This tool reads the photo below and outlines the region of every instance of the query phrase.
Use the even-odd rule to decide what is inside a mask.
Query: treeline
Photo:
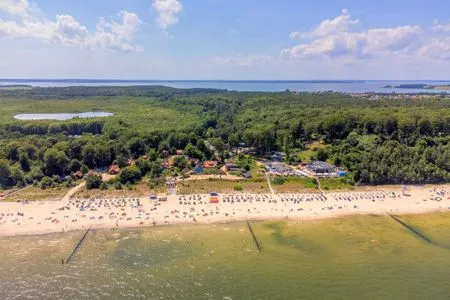
[[[10,124],[2,125],[0,128],[0,136],[5,137],[5,136],[18,134],[23,135],[42,135],[63,133],[64,134],[75,136],[81,135],[85,133],[95,134],[101,134],[103,131],[104,121],[100,120],[81,120],[79,121],[74,121],[54,123],[44,122],[36,122],[31,121],[30,123],[22,122],[19,123],[17,122]]]
[[[167,154],[175,154],[177,149],[183,149],[186,155],[200,160],[222,158],[237,147],[253,147],[258,155],[267,155],[274,151],[286,152],[288,162],[301,162],[296,154],[312,141],[321,141],[330,146],[315,156],[320,159],[331,161],[348,169],[353,183],[367,184],[449,182],[450,100],[433,98],[420,100],[385,100],[373,101],[358,99],[337,93],[311,93],[295,94],[288,92],[273,93],[237,92],[203,89],[181,90],[164,87],[72,87],[68,88],[41,88],[24,91],[7,91],[11,97],[2,98],[0,93],[0,184],[4,187],[41,181],[56,176],[64,176],[79,170],[104,169],[115,162],[125,168],[128,159],[138,159],[139,164],[123,178],[136,178],[136,167],[142,176],[159,177],[162,173],[161,163]],[[49,107],[60,113],[65,107],[69,113],[83,109],[113,111],[114,117],[102,119],[71,120],[62,122],[42,121],[17,121],[6,117],[18,111],[23,112],[24,107],[49,113]],[[189,166],[183,161],[176,161],[175,173]],[[148,157],[145,163],[139,160],[144,155]]]

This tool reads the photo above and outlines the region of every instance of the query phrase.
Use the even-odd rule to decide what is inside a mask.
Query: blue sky
[[[239,0],[88,0],[0,0],[0,78],[106,78],[129,79],[450,79],[450,2],[432,0],[358,1]]]

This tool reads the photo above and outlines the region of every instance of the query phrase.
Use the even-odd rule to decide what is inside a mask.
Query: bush
[[[122,190],[123,188],[121,183],[120,182],[116,182],[114,186],[115,189],[118,190]]]
[[[242,185],[238,184],[237,184],[232,188],[236,191],[243,191],[243,189]]]
[[[284,185],[282,184],[286,183],[287,179],[283,177],[276,177],[272,179],[272,183],[276,185]]]
[[[100,189],[103,190],[107,190],[108,189],[108,185],[104,182],[103,181],[100,185]]]
[[[126,183],[132,184],[136,183],[141,180],[142,176],[140,169],[136,166],[130,166],[123,169],[122,170],[119,176],[121,184],[122,183],[123,184],[128,184]]]
[[[101,175],[97,174],[92,174],[94,175],[88,176],[86,178],[86,187],[88,190],[93,189],[98,189],[102,183],[102,179]]]

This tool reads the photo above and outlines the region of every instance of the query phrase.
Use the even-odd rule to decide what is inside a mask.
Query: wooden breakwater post
[[[247,219],[247,224],[250,232],[252,236],[254,241],[257,248],[260,253],[262,252],[259,242],[257,239],[256,235],[255,235],[251,225],[249,221]]]
[[[91,230],[92,226],[90,226],[83,236],[74,248],[71,254],[68,258],[65,263],[67,264],[70,263],[71,260],[77,251],[78,250],[85,239],[90,230]]]

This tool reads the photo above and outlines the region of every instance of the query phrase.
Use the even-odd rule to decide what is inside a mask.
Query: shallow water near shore
[[[450,276],[450,250],[425,242],[387,216],[353,216],[344,218],[299,222],[252,222],[253,229],[262,247],[262,253],[258,252],[246,223],[211,225],[189,225],[117,230],[92,230],[70,264],[62,266],[61,259],[66,259],[84,233],[80,231],[45,235],[0,237],[0,294],[2,299],[113,299],[141,298],[146,299],[449,299],[448,280]],[[437,213],[426,215],[399,216],[402,220],[443,245],[450,245],[450,213]]]

